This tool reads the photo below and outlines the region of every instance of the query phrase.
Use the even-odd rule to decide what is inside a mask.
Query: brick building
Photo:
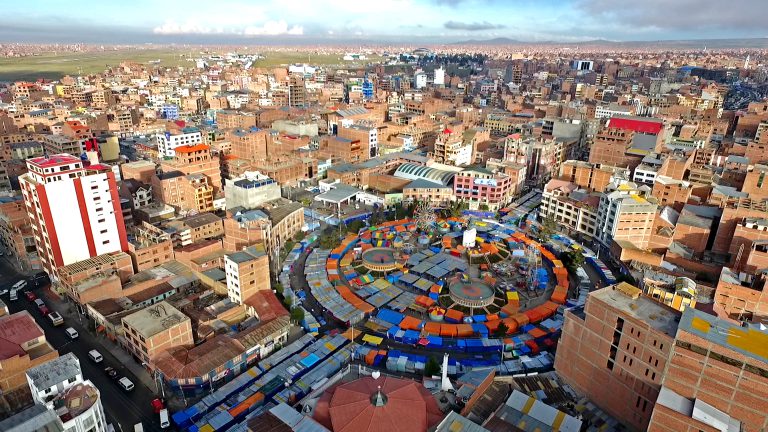
[[[175,308],[168,302],[163,301],[122,318],[123,336],[119,338],[120,344],[137,359],[143,362],[150,363],[156,359],[162,353],[172,348],[180,346],[188,347],[194,345],[191,319]]]
[[[47,342],[42,328],[36,323],[34,318],[26,310],[13,314],[0,316],[0,339],[3,343],[0,353],[0,400],[7,402],[10,409],[15,410],[31,402],[31,397],[26,377],[26,370],[57,358],[59,353]]]
[[[228,296],[233,303],[241,304],[259,291],[270,290],[270,277],[269,258],[262,247],[256,246],[251,246],[241,251],[225,254],[225,268]]]
[[[602,192],[611,181],[613,176],[617,174],[623,174],[623,178],[628,178],[628,172],[626,168],[616,167],[603,164],[594,164],[587,162],[572,160],[568,160],[562,164],[560,169],[559,178],[575,184],[582,188],[592,191]]]
[[[669,353],[672,348],[680,313],[643,295],[640,289],[623,283],[591,292],[584,307],[567,311],[554,367],[566,382],[612,416],[620,419],[633,430],[645,430],[649,423],[662,381]]]
[[[131,257],[134,269],[136,273],[159,265],[174,259],[173,249],[173,245],[170,234],[144,221],[142,225],[136,228],[136,235],[135,239],[129,240],[129,248],[127,252]]]
[[[662,387],[654,408],[648,429],[649,432],[669,432],[762,431],[768,428],[768,332],[752,327],[743,327],[688,307],[682,315],[674,343],[669,354],[666,372],[661,383]]]

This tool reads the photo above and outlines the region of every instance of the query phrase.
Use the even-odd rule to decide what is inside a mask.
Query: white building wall
[[[194,145],[202,143],[202,135],[200,131],[173,135],[166,133],[155,134],[158,146],[158,153],[160,157],[175,157],[175,148],[184,145]]]
[[[231,301],[237,304],[242,304],[238,265],[233,261],[229,259],[229,257],[225,256],[225,270],[228,296]]]
[[[63,263],[65,265],[91,258],[89,250],[73,181],[63,180],[46,184],[45,188],[56,235],[60,246]],[[52,233],[48,226],[49,238]]]
[[[83,177],[81,179],[86,208],[97,255],[118,251],[120,250],[120,236],[112,199],[110,184],[106,173],[92,175]]]

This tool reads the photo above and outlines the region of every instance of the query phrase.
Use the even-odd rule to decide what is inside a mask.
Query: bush
[[[364,226],[365,228],[365,223],[361,220],[355,220],[348,224],[347,227],[348,232],[355,234],[357,234]]]
[[[319,240],[319,244],[321,248],[326,249],[333,249],[337,247],[341,244],[341,240],[335,230],[332,233],[323,235]]]
[[[508,333],[509,329],[506,324],[502,321],[501,321],[496,329],[493,333],[495,336],[500,337],[506,336],[507,332]]]
[[[441,370],[441,366],[438,362],[434,356],[430,356],[427,361],[425,365],[424,372],[425,376],[435,376],[440,374]]]
[[[303,309],[298,307],[295,307],[291,309],[290,314],[290,319],[294,322],[298,324],[302,322],[304,319],[305,315]]]

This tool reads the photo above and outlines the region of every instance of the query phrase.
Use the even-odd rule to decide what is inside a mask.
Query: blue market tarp
[[[486,315],[473,315],[472,318],[473,322],[478,323],[486,322]],[[485,327],[484,325],[483,327]]]
[[[406,330],[405,333],[403,337],[403,343],[412,344],[413,344],[417,343],[420,338],[420,333],[414,330]]]
[[[391,324],[398,325],[404,319],[404,315],[398,312],[387,309],[381,309],[376,317],[381,320]]]
[[[472,326],[474,332],[483,336],[487,336],[489,333],[487,325],[475,323],[470,325]]]
[[[428,347],[442,347],[443,345],[443,340],[441,337],[437,336],[427,336],[428,343]]]
[[[316,354],[312,353],[311,353],[301,360],[300,363],[304,366],[308,368],[316,363],[321,360],[320,359]]]

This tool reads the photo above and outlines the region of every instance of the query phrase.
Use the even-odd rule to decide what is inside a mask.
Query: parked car
[[[36,299],[34,300],[33,300],[35,304],[38,308],[45,306],[45,303],[40,299]]]
[[[164,405],[162,400],[158,398],[154,398],[151,402],[152,407],[154,411],[154,413],[159,414],[162,409],[164,409]]]
[[[3,289],[5,290],[0,290],[0,296],[9,293],[9,290],[7,289]]]
[[[11,301],[15,301],[18,299],[18,295],[16,290],[12,289],[10,292],[9,300]]]
[[[65,331],[69,337],[69,338],[73,340],[78,338],[79,337],[79,333],[73,328],[71,327],[69,327],[65,329]]]
[[[63,324],[64,320],[58,312],[53,312],[49,314],[48,313],[48,317],[51,321],[54,326],[58,326],[62,324]]]
[[[43,316],[47,316],[50,312],[51,311],[47,308],[48,307],[44,305],[38,309]]]
[[[159,413],[159,417],[160,425],[161,429],[165,429],[169,427],[170,427],[169,415],[167,409],[162,409]]]
[[[103,359],[103,356],[96,350],[90,350],[88,353],[88,357],[93,361],[96,363],[100,363]]]
[[[118,382],[121,387],[126,391],[130,391],[134,389],[134,384],[126,377],[121,377]]]
[[[29,301],[33,301],[37,299],[37,297],[33,292],[29,291],[24,291],[24,293],[26,297]]]
[[[114,380],[118,378],[119,378],[119,376],[118,371],[111,367],[107,367],[103,369],[105,370],[104,371],[110,378]]]

